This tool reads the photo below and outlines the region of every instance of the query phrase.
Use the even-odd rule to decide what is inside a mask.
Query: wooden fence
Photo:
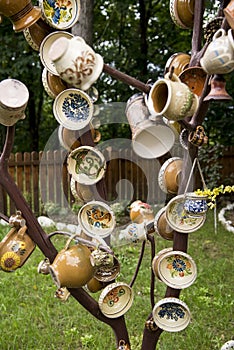
[[[25,197],[31,208],[36,215],[41,215],[44,204],[51,202],[62,208],[69,206],[74,202],[74,198],[71,192],[70,185],[70,175],[68,174],[66,165],[67,151],[54,151],[11,154],[9,161],[9,172],[12,177]],[[137,157],[131,149],[127,149],[115,151],[111,149],[105,149],[103,153],[107,162],[107,169],[105,177],[105,183],[107,195],[107,201],[111,203],[125,200],[130,202],[136,199],[140,199],[146,201],[151,204],[163,203],[165,200],[165,195],[158,186],[158,173],[161,166],[158,159],[148,160]],[[234,147],[230,147],[225,150],[223,157],[219,160],[222,165],[222,177],[228,178],[234,171],[233,167]],[[14,203],[7,194],[5,189],[0,186],[0,212],[9,217],[16,209]],[[178,153],[170,156],[178,156]]]

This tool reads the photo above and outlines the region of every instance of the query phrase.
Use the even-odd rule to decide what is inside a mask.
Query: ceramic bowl
[[[169,251],[160,256],[159,257],[156,264],[157,271],[156,275],[158,275],[160,280],[170,287],[176,289],[183,289],[188,287],[192,285],[196,279],[197,275],[197,268],[195,263],[191,256],[181,251]]]
[[[44,66],[51,74],[59,76],[59,75],[51,59],[50,59],[48,54],[51,46],[58,38],[64,37],[70,39],[74,37],[73,34],[70,33],[65,31],[55,31],[46,36],[41,43],[39,52],[41,61]]]
[[[39,0],[39,4],[42,13],[42,17],[50,26],[59,30],[66,30],[70,28],[75,24],[76,24],[79,18],[80,12],[80,0],[55,1],[43,0]]]
[[[87,202],[93,200],[94,200],[94,195],[90,187],[91,186],[88,186],[80,184],[72,178],[71,179],[70,184],[71,192],[74,198],[79,202]]]
[[[171,157],[173,158],[169,158],[166,162],[164,162],[159,171],[158,176],[158,183],[161,190],[166,193],[177,194],[179,185],[181,172],[182,170],[183,160],[179,157]]]
[[[188,67],[190,68],[186,68],[183,72],[181,72],[179,76],[180,80],[188,86],[192,92],[198,96],[201,96],[205,83],[206,77],[207,75],[204,70],[200,67]]]
[[[187,68],[188,68],[191,56],[182,52],[177,52],[179,53],[175,53],[167,60],[164,71],[164,75],[165,75],[170,71],[173,66],[174,70],[174,75],[175,73],[178,77],[180,73]]]
[[[120,264],[117,258],[114,255],[114,265],[109,267],[107,267],[103,266],[97,269],[96,270],[94,275],[95,279],[101,282],[105,283],[110,282],[116,279],[120,272]]]
[[[190,323],[191,317],[190,311],[188,307],[184,302],[177,298],[171,297],[162,299],[154,305],[153,312],[152,311],[154,321],[157,326],[161,329],[170,332],[176,332],[184,330],[188,325]]]
[[[234,349],[234,340],[230,340],[226,342],[222,345],[222,346],[220,350],[230,350]]]
[[[178,1],[176,0],[170,0],[169,8],[170,12],[170,14],[171,18],[175,25],[181,28],[182,29],[189,29],[189,27],[185,24],[182,21],[179,16],[178,11]]]
[[[166,216],[165,213],[166,207],[162,207],[155,216],[154,223],[154,228],[156,233],[162,238],[172,241],[174,236],[174,231],[168,224],[166,220]]]
[[[176,3],[176,10],[180,21],[184,27],[188,29],[192,29],[193,28],[194,16],[194,12],[195,0],[177,0]]]
[[[93,147],[89,146],[82,146],[73,150],[69,155],[67,161],[67,167],[68,171],[72,176],[73,179],[79,183],[85,185],[92,185],[98,182],[104,177],[106,169],[106,162],[104,157],[102,153]]]
[[[168,203],[166,207],[166,219],[169,225],[175,230],[179,232],[186,233],[194,232],[195,231],[202,227],[206,219],[206,215],[197,218],[188,216],[184,209],[185,196],[183,194],[175,197],[171,199]]]
[[[88,94],[81,90],[75,88],[71,88],[63,91],[55,98],[53,105],[53,111],[54,115],[58,122],[66,128],[72,130],[80,130],[88,126],[92,118],[93,114],[93,104]]]
[[[160,280],[160,277],[158,273],[158,264],[159,258],[161,258],[165,253],[170,252],[174,249],[171,247],[167,247],[169,248],[165,248],[159,251],[154,257],[152,261],[152,269],[153,271],[155,276]]]
[[[90,201],[81,207],[78,213],[78,222],[81,228],[87,235],[91,237],[95,237],[100,236],[98,237],[104,238],[108,236],[112,233],[114,229],[116,224],[114,214],[111,209],[108,205],[102,202],[98,201]]]
[[[105,287],[101,293],[98,302],[101,311],[106,317],[111,318],[116,318],[121,316],[125,314],[129,310],[132,305],[133,301],[133,290],[127,284],[120,282],[115,282]]]
[[[46,68],[44,68],[42,74],[42,82],[44,89],[48,95],[49,96],[53,99],[55,99],[59,93],[60,93],[68,88],[64,81],[62,81],[60,77],[56,75],[51,74]]]

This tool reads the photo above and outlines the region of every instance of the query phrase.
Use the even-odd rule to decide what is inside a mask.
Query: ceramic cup
[[[146,226],[144,222],[139,224],[133,222],[129,225],[123,230],[120,231],[119,239],[122,240],[126,240],[126,241],[135,243],[141,241],[143,241],[147,239],[147,231]]]
[[[49,57],[54,64],[57,71],[62,79],[70,85],[81,89],[85,91],[89,89],[93,83],[97,80],[102,72],[104,63],[102,57],[94,52],[91,47],[89,47],[83,39],[77,35],[70,40],[64,37],[56,40],[51,46],[49,53]]]
[[[227,21],[232,29],[234,29],[234,0],[231,0],[228,4],[224,9],[223,12]]]
[[[17,80],[13,79],[5,79],[0,82],[0,123],[6,126],[11,126],[15,124],[19,120],[25,118],[25,109],[26,109],[29,97],[29,92],[26,86],[21,82]]]
[[[26,28],[29,27],[38,20],[41,16],[41,10],[37,7],[32,5],[32,4],[31,0],[17,0],[19,1],[11,0],[1,0],[0,3],[0,14],[4,15],[4,16],[9,18],[13,24],[13,27],[14,31],[18,32],[22,31]]]
[[[167,73],[163,79],[160,79],[155,82],[150,91],[148,101],[147,101],[149,110],[153,116],[165,116],[167,119],[177,121],[185,118],[186,117],[191,117],[196,111],[198,107],[199,100],[198,96],[192,93],[187,85],[181,82],[178,76],[173,73],[170,79],[170,73]]]
[[[86,287],[87,288],[89,292],[94,293],[95,293],[103,289],[107,284],[104,282],[98,280],[94,277],[92,278],[87,282]]]
[[[50,266],[50,262],[48,258],[45,258],[45,259],[41,261],[38,265],[37,271],[42,274],[47,275],[50,273],[49,266]]]
[[[213,74],[224,74],[229,73],[234,70],[234,41],[233,36],[232,29],[229,29],[227,33],[224,29],[220,28],[214,35],[212,40],[208,46],[203,56],[200,61],[200,63],[205,72],[210,75]]]
[[[50,273],[54,281],[58,288],[62,287],[73,288],[78,288],[83,286],[93,277],[94,273],[94,269],[90,261],[90,255],[91,253],[88,247],[82,244],[78,244],[70,246],[73,236],[70,236],[66,244],[65,248],[60,251],[55,258],[53,262],[49,267]]]
[[[16,214],[11,215],[9,219],[9,225],[12,227],[17,227],[15,228],[19,229],[24,226],[26,225],[26,221],[22,216],[22,215],[21,211],[18,211],[17,209]]]
[[[7,272],[11,272],[22,266],[26,261],[29,257],[35,248],[35,243],[31,239],[27,233],[27,227],[23,226],[18,231],[14,226],[9,232],[0,243],[0,263],[1,269]]]
[[[200,217],[206,214],[208,208],[207,203],[207,196],[202,196],[198,195],[193,192],[189,193],[186,193],[185,196],[184,209],[186,213],[189,217]]]
[[[196,130],[195,131],[191,131],[188,136],[188,141],[192,144],[197,147],[204,145],[202,144],[207,144],[208,140],[208,137],[206,135],[202,126],[197,126]]]

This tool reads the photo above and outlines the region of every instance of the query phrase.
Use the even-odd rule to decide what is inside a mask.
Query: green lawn
[[[80,349],[107,350],[115,350],[115,341],[113,333],[106,325],[99,322],[90,315],[71,296],[66,303],[60,302],[54,295],[56,288],[50,276],[38,274],[37,266],[44,257],[37,247],[23,267],[12,273],[0,271],[0,299],[1,321],[1,335],[0,346],[1,350],[76,350]],[[175,333],[163,332],[158,343],[157,350],[219,350],[222,344],[234,337],[234,320],[233,316],[234,306],[234,275],[233,266],[234,234],[227,231],[218,223],[217,234],[214,230],[213,213],[210,212],[204,226],[199,230],[189,234],[189,241],[188,252],[196,262],[198,270],[198,276],[194,284],[181,292],[181,298],[188,305],[192,315],[191,323],[185,330]],[[133,287],[135,297],[132,307],[125,316],[128,327],[133,350],[141,350],[140,346],[145,319],[151,310],[149,294],[151,261],[150,260],[150,248],[147,244],[143,262],[137,279]],[[130,246],[113,247],[116,254],[121,264],[121,273],[117,280],[129,283],[134,273],[141,247],[141,243]],[[155,302],[164,297],[166,287],[163,283],[156,280],[155,291]],[[172,242],[156,237],[156,251],[171,246]],[[1,238],[8,232],[8,228],[0,226]],[[93,297],[98,298],[99,293],[95,293]]]

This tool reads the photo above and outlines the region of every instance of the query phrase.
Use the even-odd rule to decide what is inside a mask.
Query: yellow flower
[[[0,262],[1,268],[5,271],[12,271],[16,269],[20,266],[20,257],[14,252],[5,252],[2,257]]]
[[[199,189],[195,191],[196,194],[202,196],[206,195],[210,201],[211,202],[207,203],[210,209],[213,209],[215,206],[216,197],[221,194],[234,192],[234,185],[230,185],[224,186],[223,184],[218,187],[214,188],[211,190],[207,188],[206,187],[203,191]]]

